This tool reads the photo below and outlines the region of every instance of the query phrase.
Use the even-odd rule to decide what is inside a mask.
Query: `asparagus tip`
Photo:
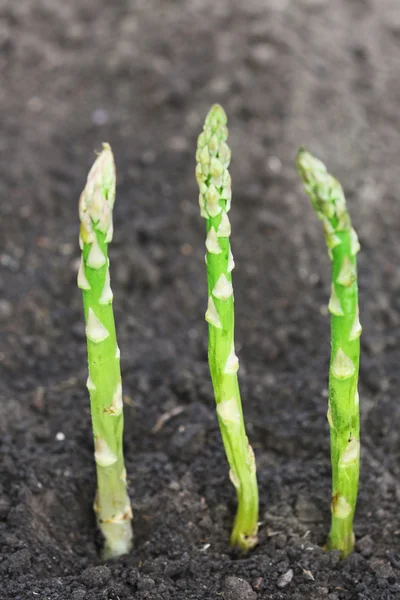
[[[299,175],[302,180],[316,212],[320,220],[324,222],[325,237],[329,250],[338,245],[340,241],[335,234],[334,230],[343,231],[351,229],[351,221],[346,206],[346,201],[342,187],[338,180],[328,172],[325,164],[302,147],[298,153],[296,162]]]
[[[227,116],[223,107],[219,104],[214,104],[209,111],[206,117],[205,121],[205,125],[214,127],[219,124],[226,126],[227,122]]]
[[[110,145],[104,142],[103,149],[98,155],[88,175],[86,184],[80,198],[79,207],[79,211],[81,223],[81,238],[83,243],[93,243],[95,239],[93,228],[94,224],[97,229],[107,235],[107,242],[111,241],[112,237],[112,211],[115,199],[115,192],[116,178],[114,158]]]
[[[325,164],[306,150],[305,146],[301,146],[298,151],[297,156],[296,162],[298,171],[300,176],[304,181],[306,183],[312,183],[312,180],[316,177],[318,173],[323,174],[327,174],[327,170]]]

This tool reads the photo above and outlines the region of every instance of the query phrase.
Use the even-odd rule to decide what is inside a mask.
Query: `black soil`
[[[1,465],[0,488],[0,598],[6,600],[205,600],[221,598],[227,600],[393,600],[400,597],[400,406],[399,402],[400,292],[400,11],[398,0],[114,0],[1,0],[0,5],[0,321]],[[126,423],[126,460],[137,536],[133,553],[117,562],[102,565],[98,558],[99,539],[92,512],[95,478],[86,378],[85,343],[80,293],[75,284],[79,256],[77,202],[89,167],[103,140],[112,143],[118,168],[118,198],[115,209],[115,240],[110,250],[117,326],[122,358]],[[194,169],[195,140],[211,103],[222,102],[229,116],[234,196],[231,213],[240,376],[248,430],[257,458],[261,505],[260,544],[248,557],[233,553],[227,543],[236,505],[216,421],[207,363],[204,221],[199,217]],[[342,182],[363,248],[359,256],[361,315],[363,326],[360,390],[362,413],[362,474],[355,528],[358,549],[346,561],[322,550],[329,526],[330,474],[327,399],[329,263],[319,225],[301,189],[294,168],[295,151],[302,142],[321,157]]]

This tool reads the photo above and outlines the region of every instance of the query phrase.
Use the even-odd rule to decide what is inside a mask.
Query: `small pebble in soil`
[[[245,580],[234,576],[230,576],[225,579],[224,584],[224,596],[225,600],[257,600],[257,594],[252,588],[250,584]]]
[[[102,566],[89,567],[82,572],[81,576],[81,580],[84,585],[89,588],[98,587],[104,586],[109,580],[111,576],[111,571],[107,566],[101,565]]]
[[[148,577],[142,577],[138,583],[137,588],[138,586],[138,590],[144,591],[148,590],[153,589],[155,585],[155,581],[152,578]]]
[[[380,578],[387,579],[394,576],[394,572],[392,567],[388,561],[381,559],[376,559],[371,560],[370,567],[377,577]]]
[[[282,589],[283,588],[290,584],[293,578],[294,574],[293,569],[289,569],[289,570],[279,577],[277,581],[277,586]]]
[[[373,553],[374,547],[374,543],[370,535],[365,535],[365,536],[358,540],[356,546],[357,550],[361,553],[360,554],[366,558],[370,557]]]

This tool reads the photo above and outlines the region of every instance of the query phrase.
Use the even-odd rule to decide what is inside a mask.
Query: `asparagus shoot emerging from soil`
[[[344,558],[354,549],[353,521],[357,498],[360,460],[360,432],[358,382],[361,326],[359,320],[357,274],[357,261],[356,256],[360,248],[357,235],[352,226],[342,188],[339,182],[328,173],[324,164],[301,148],[297,158],[298,171],[318,218],[322,221],[329,254],[332,261],[332,283],[329,310],[331,314],[331,354],[329,376],[329,404],[327,416],[330,428],[331,446],[332,477],[331,528],[326,548],[339,550]]]
[[[228,135],[226,114],[221,106],[214,104],[206,118],[204,128],[198,139],[196,158],[196,177],[200,191],[199,199],[201,216],[206,219],[206,258],[208,289],[208,306],[205,318],[209,325],[208,352],[209,364],[215,396],[218,419],[224,445],[230,468],[230,479],[237,490],[238,506],[230,543],[246,551],[257,543],[258,518],[258,494],[254,454],[246,436],[237,375],[239,365],[234,346],[234,305],[231,273],[234,266],[229,240],[231,229],[228,214],[231,202],[231,178],[228,170],[231,152],[226,142]]]
[[[132,512],[126,484],[126,474],[123,455],[123,408],[120,363],[120,353],[117,343],[112,304],[113,296],[110,285],[108,243],[112,241],[113,231],[112,213],[115,197],[115,164],[110,146],[105,144],[91,169],[79,202],[81,260],[78,276],[78,286],[82,290],[86,330],[89,374],[87,384],[90,396],[97,476],[97,491],[94,504],[98,525],[104,536],[103,558],[107,559],[126,554],[131,549],[133,537],[131,524]]]

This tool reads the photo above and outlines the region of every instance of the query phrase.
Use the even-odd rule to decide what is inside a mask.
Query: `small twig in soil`
[[[332,264],[332,278],[331,295],[328,308],[331,314],[331,356],[329,374],[328,412],[327,416],[330,428],[331,446],[332,477],[331,528],[326,547],[330,549],[339,550],[344,558],[354,549],[353,521],[357,498],[360,461],[360,428],[358,382],[361,326],[359,320],[357,273],[357,254],[360,248],[357,235],[352,226],[342,188],[339,182],[327,172],[325,165],[302,148],[298,153],[297,162],[298,171],[317,216],[323,223],[325,238]]]
[[[230,478],[237,491],[238,508],[231,536],[231,544],[247,551],[257,543],[258,519],[258,494],[254,453],[247,439],[244,422],[237,373],[240,365],[234,349],[234,309],[232,279],[234,263],[229,240],[231,229],[228,214],[231,203],[231,178],[228,170],[231,152],[226,142],[228,135],[226,114],[221,106],[214,104],[206,118],[204,128],[198,139],[196,158],[196,177],[200,191],[199,200],[201,216],[206,219],[206,258],[208,289],[208,306],[205,318],[209,325],[208,352],[209,364],[217,408],[217,414],[225,450],[230,468]]]
[[[35,391],[33,400],[32,405],[36,410],[40,412],[44,410],[45,406],[45,388],[42,386],[38,386]]]
[[[164,426],[170,419],[175,417],[181,414],[185,409],[185,407],[179,405],[161,415],[157,420],[151,431],[153,433],[157,433],[162,430]]]

